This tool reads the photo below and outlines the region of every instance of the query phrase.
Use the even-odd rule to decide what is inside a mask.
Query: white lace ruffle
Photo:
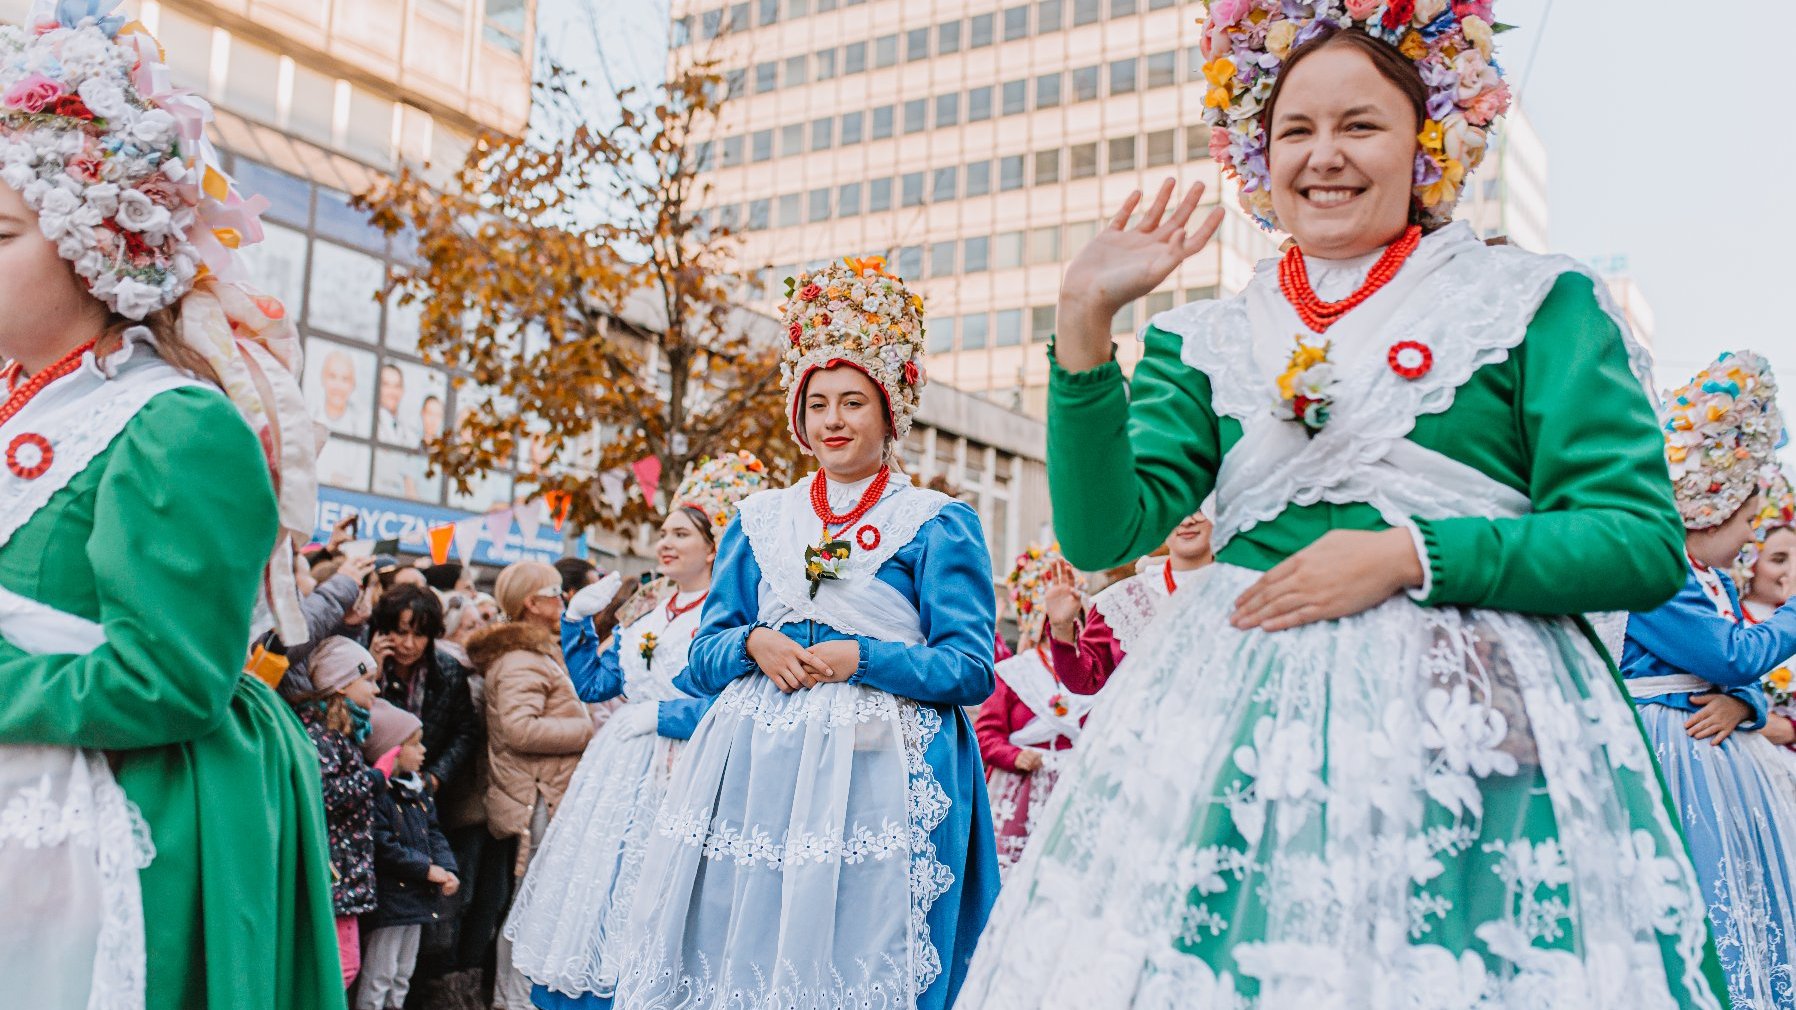
[[[35,746],[0,746],[0,933],[13,939],[0,954],[0,976],[7,979],[7,998],[23,1006],[65,1006],[70,993],[87,992],[86,1010],[138,1010],[145,1005],[145,955],[143,914],[138,874],[155,856],[148,826],[114,779],[104,757],[94,752]]]
[[[1148,572],[1129,577],[1103,590],[1093,598],[1093,606],[1111,629],[1125,653],[1132,651],[1163,605],[1169,595],[1155,586],[1164,576],[1156,566]]]
[[[1707,931],[1702,896],[1625,697],[1574,621],[1472,609],[1423,608],[1400,596],[1358,616],[1275,633],[1236,630],[1228,623],[1234,600],[1260,573],[1216,563],[1193,574],[1104,691],[1024,856],[1007,880],[960,994],[960,1004],[988,1010],[1232,1010],[1468,1008],[1502,1010],[1719,1008],[1701,973]]]

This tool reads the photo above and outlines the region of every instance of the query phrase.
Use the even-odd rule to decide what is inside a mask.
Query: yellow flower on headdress
[[[866,257],[844,257],[844,263],[860,277],[875,276],[891,276],[886,269],[886,259],[881,256],[868,256]]]
[[[1423,189],[1421,196],[1424,206],[1433,207],[1452,199],[1458,192],[1465,175],[1465,169],[1461,163],[1452,159],[1447,159],[1442,167],[1442,178]]]
[[[1445,137],[1445,132],[1440,122],[1429,118],[1424,124],[1418,135],[1418,141],[1426,151],[1437,154],[1443,152]]]
[[[1410,31],[1404,37],[1398,47],[1400,52],[1407,58],[1413,61],[1418,61],[1428,55],[1428,47],[1426,42],[1416,31]]]

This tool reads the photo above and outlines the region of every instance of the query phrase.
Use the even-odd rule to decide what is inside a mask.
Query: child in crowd
[[[320,764],[332,870],[332,893],[344,987],[353,984],[360,966],[358,916],[376,910],[373,824],[378,777],[372,776],[361,749],[371,730],[371,710],[378,698],[378,666],[364,647],[346,638],[334,636],[323,639],[310,653],[312,690],[296,700],[293,705],[316,749]]]
[[[363,973],[354,1005],[357,1010],[398,1010],[405,1002],[418,952],[422,924],[438,921],[444,912],[442,899],[454,895],[459,887],[454,858],[438,824],[435,806],[418,773],[426,757],[419,718],[383,700],[374,705],[371,731],[362,751],[388,779],[375,798],[374,835],[378,906],[366,923],[372,930],[362,963]]]

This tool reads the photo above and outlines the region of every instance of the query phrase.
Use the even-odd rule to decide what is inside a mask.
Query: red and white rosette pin
[[[54,453],[50,441],[42,435],[28,432],[17,436],[8,444],[5,455],[7,468],[16,476],[25,480],[34,480],[46,473],[53,463]]]
[[[857,531],[855,537],[856,544],[864,551],[871,551],[877,548],[881,540],[880,530],[870,524],[861,526]]]
[[[1433,367],[1433,357],[1431,349],[1425,344],[1415,341],[1402,341],[1391,346],[1387,354],[1387,362],[1392,371],[1404,379],[1413,381],[1427,374]]]

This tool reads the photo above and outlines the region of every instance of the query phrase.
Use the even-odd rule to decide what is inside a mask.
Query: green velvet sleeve
[[[92,533],[84,548],[97,588],[104,644],[87,655],[32,655],[0,639],[0,742],[121,749],[159,746],[203,737],[223,717],[244,664],[252,608],[277,529],[275,498],[258,441],[229,402],[214,391],[189,388],[158,394],[137,414],[94,465],[105,467],[94,496]]]
[[[1560,614],[1615,610],[1650,611],[1678,592],[1684,577],[1683,528],[1675,507],[1656,418],[1647,395],[1629,370],[1626,351],[1612,321],[1599,308],[1588,277],[1567,273],[1549,293],[1507,366],[1514,368],[1516,425],[1527,453],[1531,515],[1512,519],[1454,518],[1418,521],[1433,581],[1427,604],[1476,606],[1513,611]]]
[[[1114,360],[1080,373],[1068,372],[1051,356],[1048,408],[1047,461],[1055,527],[1062,551],[1075,566],[1085,570],[1100,570],[1130,561],[1155,549],[1182,519],[1194,512],[1212,487],[1221,456],[1221,440],[1207,377],[1179,360],[1180,337],[1150,326],[1144,337],[1145,353],[1127,384]]]

